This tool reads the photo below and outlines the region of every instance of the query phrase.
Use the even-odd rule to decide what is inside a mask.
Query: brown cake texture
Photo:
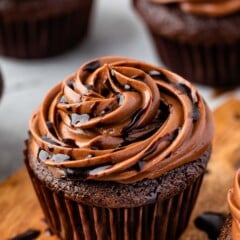
[[[33,114],[29,123],[29,138],[26,143],[25,162],[35,190],[51,231],[62,239],[100,239],[104,240],[141,239],[178,239],[186,227],[198,194],[211,152],[213,133],[213,122],[210,110],[195,88],[188,82],[179,76],[162,68],[136,60],[119,57],[104,57],[86,63],[75,73],[65,79],[48,92],[39,108]]]
[[[152,0],[133,0],[133,4],[135,9],[145,24],[152,38],[157,54],[166,67],[193,82],[217,87],[238,86],[240,82],[238,66],[240,62],[239,52],[240,50],[240,30],[238,27],[240,23],[240,4],[233,0],[217,2],[206,0],[201,0],[196,3],[192,1],[180,1],[176,0],[172,1]]]
[[[46,0],[2,0],[0,3],[0,55],[17,58],[43,58],[53,56],[62,53],[78,44],[88,33],[90,18],[93,2],[92,0],[85,1],[83,0],[60,0],[56,1]]]

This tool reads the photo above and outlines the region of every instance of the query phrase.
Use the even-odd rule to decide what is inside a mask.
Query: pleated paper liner
[[[177,239],[185,229],[187,225],[201,185],[203,174],[198,177],[189,187],[179,194],[167,200],[156,200],[156,203],[133,208],[106,208],[91,206],[74,201],[65,197],[63,192],[52,191],[41,182],[35,175],[29,166],[27,166],[29,174],[41,206],[49,226],[53,233],[62,239],[69,240],[142,240],[170,240]]]
[[[20,20],[5,21],[4,18],[0,19],[0,55],[18,58],[43,58],[53,56],[61,53],[71,48],[77,44],[86,36],[88,31],[93,0],[89,0],[87,1],[83,1],[82,6],[79,7],[67,12],[63,12],[52,16],[47,16],[44,18],[38,18],[34,19],[34,16],[25,20],[19,19]]]
[[[208,45],[184,43],[176,40],[172,40],[161,36],[152,32],[151,34],[159,57],[167,68],[179,74],[191,82],[206,85],[220,87],[225,87],[240,86],[240,70],[239,66],[240,62],[240,46],[239,42],[230,44],[212,44]]]

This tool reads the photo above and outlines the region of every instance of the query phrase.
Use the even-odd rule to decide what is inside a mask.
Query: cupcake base
[[[166,66],[166,67],[182,76],[192,82],[207,85],[219,87],[228,87],[240,85],[240,68],[238,67],[240,62],[240,43],[230,44],[212,44],[208,45],[200,44],[193,44],[185,42],[180,42],[166,38],[152,32],[151,33],[152,37],[159,57]]]
[[[211,146],[199,159],[171,171],[156,179],[146,179],[140,182],[132,184],[123,184],[110,182],[76,181],[55,178],[50,171],[42,164],[34,160],[30,152],[25,151],[25,162],[34,188],[43,211],[50,228],[53,233],[62,239],[69,240],[75,240],[79,239],[84,240],[127,240],[144,240],[148,239],[153,240],[173,240],[178,239],[185,229],[188,223],[193,208],[196,201],[211,151]]]
[[[121,240],[125,239],[134,240],[144,240],[148,239],[155,240],[171,240],[178,239],[181,234],[187,225],[191,212],[197,197],[202,180],[203,175],[199,176],[192,185],[179,194],[169,199],[163,201],[159,200],[154,203],[134,208],[105,208],[86,205],[69,199],[65,197],[63,191],[55,192],[51,190],[39,181],[30,169],[28,169],[31,176],[32,182],[42,208],[52,232],[62,239],[85,240]]]

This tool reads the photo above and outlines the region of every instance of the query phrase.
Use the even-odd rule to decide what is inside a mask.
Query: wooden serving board
[[[227,214],[228,210],[226,199],[227,190],[231,186],[235,171],[240,165],[240,100],[234,99],[230,99],[214,112],[215,126],[215,137],[213,147],[213,153],[208,166],[208,172],[205,176],[198,200],[192,215],[190,223],[181,240],[203,240],[208,239],[204,232],[198,230],[194,225],[193,220],[200,214],[205,211],[223,212]],[[0,225],[0,239],[9,239],[30,229],[36,229],[41,231],[41,235],[36,239],[43,240],[58,240],[53,236],[48,236],[45,231],[47,227],[43,220],[44,218],[25,169],[22,169],[4,182],[0,184],[0,212],[1,216]]]

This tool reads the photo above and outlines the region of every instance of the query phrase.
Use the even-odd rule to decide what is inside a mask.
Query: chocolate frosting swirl
[[[30,128],[31,140],[29,146],[34,156],[39,162],[48,166],[56,176],[80,179],[90,179],[102,181],[115,181],[123,183],[136,182],[146,178],[151,179],[156,178],[170,170],[197,159],[209,148],[213,135],[213,125],[212,116],[208,108],[199,94],[191,84],[179,76],[161,68],[135,60],[117,57],[105,57],[85,64],[75,73],[53,88],[46,96],[42,104],[32,117],[30,121]]]
[[[183,11],[199,15],[218,17],[229,15],[237,12],[240,11],[240,1],[238,0],[149,0],[155,3],[162,4],[166,4],[177,3]]]
[[[234,179],[233,186],[228,192],[228,202],[232,216],[233,219],[232,224],[232,236],[233,240],[237,240],[240,239],[240,169],[239,169],[236,174]]]

